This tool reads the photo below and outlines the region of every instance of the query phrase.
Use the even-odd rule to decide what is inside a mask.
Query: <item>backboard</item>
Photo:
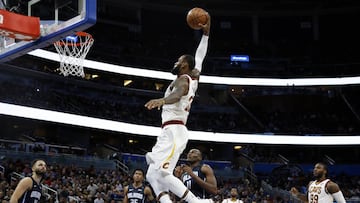
[[[13,39],[8,37],[0,36],[0,62],[5,62],[11,60],[27,53],[35,49],[45,47],[52,44],[57,41],[75,33],[75,32],[82,31],[90,27],[96,23],[96,8],[97,0],[32,0],[28,1],[14,0],[7,0],[3,6],[8,11],[13,12],[21,15],[28,16],[38,17],[40,21],[40,35],[37,39],[29,40]],[[9,19],[3,19],[4,21]],[[2,18],[1,13],[0,18]]]

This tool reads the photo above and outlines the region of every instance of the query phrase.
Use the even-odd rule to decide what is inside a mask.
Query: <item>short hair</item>
[[[194,148],[189,151],[190,153],[191,150],[195,150],[199,152],[199,155],[202,160],[202,154],[201,150],[197,149],[198,148]]]
[[[42,161],[46,162],[42,159],[36,159],[32,161],[32,165],[30,166],[34,167],[36,163],[36,162],[41,161]]]
[[[136,171],[140,171],[144,177],[145,173],[144,170],[140,168],[138,168],[134,170],[132,174],[133,177]]]
[[[185,53],[184,58],[188,64],[189,65],[189,69],[192,70],[194,69],[195,65],[195,60],[193,56],[188,54],[186,54]]]
[[[320,162],[316,163],[323,166],[323,167],[326,171],[326,175],[327,177],[329,173],[328,166],[326,163],[322,162]]]

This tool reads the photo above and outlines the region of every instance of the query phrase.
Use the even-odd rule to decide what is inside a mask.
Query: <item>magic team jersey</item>
[[[182,181],[187,188],[192,192],[193,192],[195,196],[202,199],[206,199],[210,197],[210,194],[208,193],[193,180],[191,176],[186,173],[184,173],[182,177],[181,176]],[[201,172],[201,169],[202,165],[200,165],[193,168],[193,173],[205,181],[206,179],[205,174]]]
[[[173,104],[167,104],[163,105],[162,109],[162,123],[164,123],[171,120],[179,120],[186,124],[191,105],[192,102],[195,95],[195,93],[198,87],[198,80],[194,80],[188,75],[185,74],[179,77],[181,77],[186,76],[189,80],[189,87],[188,94],[181,97],[181,99],[177,102]],[[165,97],[166,97],[176,90],[173,86],[175,82],[175,79],[168,87],[165,93]]]
[[[40,200],[42,193],[42,186],[35,181],[31,176],[30,178],[31,178],[33,183],[32,188],[31,190],[26,191],[23,195],[19,200],[18,203],[38,203]]]
[[[318,183],[315,181],[313,181],[310,185],[308,189],[308,202],[311,203],[333,203],[334,201],[334,200],[331,194],[327,192],[326,187],[327,183],[331,180],[327,179],[325,180],[324,180],[319,183]]]
[[[131,183],[128,187],[127,198],[129,203],[144,203],[146,198],[144,193],[145,187],[143,184],[141,187],[135,188]]]

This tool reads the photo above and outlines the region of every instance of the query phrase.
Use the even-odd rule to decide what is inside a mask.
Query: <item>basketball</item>
[[[209,14],[205,10],[201,8],[196,7],[194,8],[193,8],[188,12],[186,20],[187,20],[187,24],[193,29],[197,30],[201,29],[201,26],[199,26],[199,22],[201,24],[206,24],[209,19]]]

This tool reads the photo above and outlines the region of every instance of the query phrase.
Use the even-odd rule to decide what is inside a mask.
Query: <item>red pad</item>
[[[40,37],[40,18],[38,17],[27,16],[18,14],[1,9],[0,10],[0,35],[21,40],[28,41],[36,39]]]

